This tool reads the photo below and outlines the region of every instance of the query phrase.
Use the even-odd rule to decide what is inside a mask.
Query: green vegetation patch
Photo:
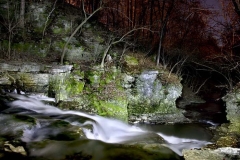
[[[122,101],[118,100],[120,101],[98,101],[100,102],[95,101],[94,104],[98,111],[99,115],[103,116],[110,117],[118,119],[125,121],[127,121],[128,120],[127,105],[126,101]]]
[[[81,93],[82,93],[84,86],[85,83],[82,81],[77,80],[72,76],[71,76],[65,80],[66,90],[71,96],[77,95]]]

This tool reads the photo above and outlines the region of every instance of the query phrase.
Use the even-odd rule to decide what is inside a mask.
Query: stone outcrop
[[[122,51],[114,45],[108,53],[111,57],[111,61],[106,63],[104,68],[97,64],[108,45],[107,40],[112,39],[108,32],[95,22],[90,20],[84,24],[80,31],[74,36],[69,39],[74,30],[85,20],[80,16],[76,16],[77,9],[71,6],[66,6],[62,7],[60,2],[53,4],[47,1],[40,2],[31,2],[26,11],[26,36],[30,39],[21,43],[21,40],[12,43],[12,50],[19,54],[29,55],[38,56],[42,57],[47,61],[47,57],[56,57],[50,59],[55,62],[61,56],[64,46],[66,49],[65,64],[75,64],[61,66],[49,63],[45,64],[18,62],[0,63],[0,85],[4,86],[3,88],[12,92],[15,88],[17,93],[39,93],[54,98],[56,103],[60,108],[65,109],[79,110],[98,115],[117,118],[125,121],[136,122],[159,123],[171,123],[188,121],[176,106],[175,101],[182,93],[181,79],[177,76],[161,68],[154,65],[149,61],[144,64],[142,60],[146,61],[146,58],[139,58],[139,55],[135,57],[132,53],[123,55]]]
[[[226,106],[227,118],[230,122],[229,131],[232,132],[236,133],[240,135],[240,105],[239,107],[240,101],[240,85],[238,84],[237,84],[230,93],[227,94],[223,99],[225,102],[226,100]]]
[[[180,110],[176,108],[175,100],[181,95],[182,86],[179,79],[173,74],[168,80],[167,82],[166,73],[158,69],[142,69],[137,72],[124,71],[112,65],[103,69],[99,66],[94,66],[85,71],[82,67],[77,65],[67,65],[61,66],[53,64],[21,63],[13,62],[11,63],[0,63],[0,69],[1,73],[0,80],[0,85],[6,90],[13,91],[13,89],[17,89],[18,93],[37,93],[54,98],[56,103],[60,108],[65,109],[79,110],[94,114],[115,118],[134,123],[138,122],[157,123],[174,123],[187,121]]]
[[[4,88],[13,88],[18,89],[22,91],[28,92],[32,92],[47,93],[51,77],[52,77],[56,74],[65,73],[70,73],[70,71],[72,67],[71,65],[60,66],[54,65],[47,65],[34,63],[30,63],[26,62],[27,63],[20,62],[22,63],[16,62],[12,62],[10,63],[0,63],[0,85],[7,86]]]
[[[216,160],[229,160],[240,159],[240,149],[236,148],[225,147],[223,148],[219,148],[215,150],[204,149],[200,150],[183,150],[183,153],[185,160],[209,160],[207,159]]]
[[[226,102],[226,106],[227,118],[229,122],[230,123],[223,124],[220,126],[218,126],[214,134],[215,134],[212,141],[215,142],[211,145],[206,147],[201,149],[202,150],[183,150],[183,154],[185,159],[188,160],[194,160],[196,159],[201,160],[210,159],[217,160],[222,159],[229,160],[236,159],[240,159],[239,139],[240,133],[240,109],[239,105],[240,101],[240,87],[238,83],[227,95],[222,98]]]

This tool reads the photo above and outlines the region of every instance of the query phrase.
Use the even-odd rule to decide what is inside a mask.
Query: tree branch
[[[74,31],[68,39],[64,46],[63,51],[61,57],[61,63],[60,61],[61,65],[63,64],[63,60],[66,53],[67,45],[68,45],[70,41],[77,32],[90,18],[97,12],[102,9],[102,6],[101,6],[97,9],[86,18],[84,20]]]

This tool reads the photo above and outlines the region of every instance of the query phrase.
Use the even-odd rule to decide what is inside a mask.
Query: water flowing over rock
[[[222,159],[229,160],[236,159],[240,159],[239,139],[240,133],[240,110],[239,106],[240,98],[240,89],[239,84],[237,84],[233,89],[222,98],[226,102],[226,106],[227,118],[230,122],[217,127],[217,130],[215,135],[213,139],[216,143],[212,146],[210,146],[200,149],[202,150],[190,150],[184,149],[183,152],[184,158],[187,160],[193,160],[197,159],[201,160],[210,159],[217,160]]]
[[[50,157],[54,159],[60,159],[67,155],[72,156],[76,153],[84,153],[88,155],[96,156],[98,152],[94,151],[100,147],[104,150],[108,148],[108,152],[104,151],[105,156],[109,154],[109,147],[120,147],[126,151],[132,147],[133,154],[140,155],[137,150],[141,150],[148,153],[154,153],[161,157],[167,156],[166,159],[177,159],[178,155],[182,156],[182,149],[187,148],[198,148],[209,143],[208,141],[198,139],[178,137],[154,131],[148,131],[137,126],[133,126],[115,119],[106,118],[96,115],[92,115],[81,112],[68,110],[62,110],[53,106],[43,103],[35,98],[11,93],[7,93],[0,98],[12,98],[16,100],[6,101],[4,106],[6,110],[1,111],[1,114],[5,113],[7,119],[15,114],[21,119],[21,123],[13,123],[19,121],[16,119],[12,119],[8,120],[9,125],[7,126],[9,130],[7,134],[3,129],[5,127],[1,125],[0,135],[7,137],[8,133],[12,132],[10,136],[16,138],[16,140],[24,142],[24,148],[18,145],[14,146],[8,142],[4,143],[11,148],[5,152],[12,152],[26,155],[25,149],[28,155],[35,157]],[[86,147],[92,151],[91,153],[85,151]],[[29,119],[31,120],[30,125],[23,125],[29,123]],[[11,126],[13,125],[18,125],[19,127]],[[111,151],[111,154],[116,152]],[[119,156],[118,154],[114,156]]]
[[[155,66],[153,67],[146,63],[143,65],[142,61],[147,58],[143,57],[139,59],[138,54],[126,53],[123,54],[121,49],[113,44],[108,53],[112,58],[111,63],[106,63],[104,68],[97,65],[101,55],[109,45],[105,36],[109,33],[95,21],[87,21],[81,28],[81,32],[76,33],[73,37],[70,36],[73,32],[81,23],[84,19],[75,14],[79,11],[75,8],[70,6],[61,7],[63,3],[59,2],[51,3],[47,1],[40,2],[31,2],[26,10],[26,23],[32,26],[27,28],[26,37],[30,37],[31,41],[14,43],[11,49],[23,54],[30,55],[35,54],[43,58],[49,64],[45,65],[34,63],[28,63],[24,62],[18,63],[0,63],[0,84],[5,85],[5,89],[10,92],[14,91],[14,86],[17,93],[24,93],[36,92],[54,98],[59,108],[68,109],[79,110],[108,117],[112,117],[126,121],[137,122],[162,123],[171,123],[187,121],[184,117],[180,110],[176,109],[175,101],[181,94],[182,87],[180,82],[181,78],[161,68]],[[75,64],[59,66],[56,63],[61,55],[64,48],[66,49],[65,64]],[[48,57],[51,57],[51,61],[47,61]],[[51,63],[54,61],[55,65]]]
[[[33,39],[40,42],[29,41],[28,43],[22,42],[12,45],[12,49],[20,53],[37,54],[41,57],[54,56],[56,61],[61,55],[63,48],[66,47],[66,55],[63,60],[68,64],[74,63],[74,65],[56,65],[49,61],[47,65],[27,62],[15,63],[0,63],[0,85],[4,85],[6,90],[10,92],[15,91],[20,94],[33,92],[38,93],[54,98],[59,108],[68,109],[79,110],[108,117],[112,117],[126,121],[137,122],[162,123],[173,123],[187,120],[183,115],[180,110],[176,109],[175,101],[181,94],[182,87],[180,81],[181,78],[167,71],[157,67],[151,67],[147,64],[142,65],[138,57],[131,54],[123,54],[119,58],[119,48],[113,46],[108,54],[111,55],[113,63],[106,64],[104,69],[96,64],[104,51],[108,46],[104,37],[107,32],[94,22],[86,22],[83,26],[81,32],[81,37],[76,35],[70,39],[69,34],[84,20],[74,14],[77,12],[74,8],[68,6],[62,7],[62,3],[56,2],[56,6],[46,1],[41,3],[36,2],[32,2],[27,9],[25,14],[29,16],[25,21],[31,25],[26,34]],[[68,16],[64,15],[66,12]],[[64,45],[69,42],[67,46]]]
[[[60,108],[65,109],[83,110],[89,113],[98,114],[104,116],[112,117],[126,121],[130,120],[130,122],[167,123],[171,123],[188,121],[176,107],[175,101],[181,94],[182,86],[177,78],[172,82],[166,82],[162,80],[164,76],[161,70],[144,70],[138,73],[124,73],[119,68],[112,66],[104,70],[100,66],[95,66],[86,71],[82,70],[80,66],[76,66],[68,65],[60,66],[47,64],[49,65],[30,63],[8,63],[1,63],[0,67],[2,71],[1,84],[13,89],[17,87],[17,92],[23,91],[27,93],[33,92],[38,93],[55,98],[55,102],[58,103]]]

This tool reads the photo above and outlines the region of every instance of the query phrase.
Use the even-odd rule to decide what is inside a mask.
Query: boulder
[[[240,149],[238,148],[224,147],[226,148],[219,148],[215,150],[206,149],[196,150],[183,150],[184,159],[187,160],[207,160],[209,159],[214,160],[218,160],[222,159],[227,160],[240,159]]]

